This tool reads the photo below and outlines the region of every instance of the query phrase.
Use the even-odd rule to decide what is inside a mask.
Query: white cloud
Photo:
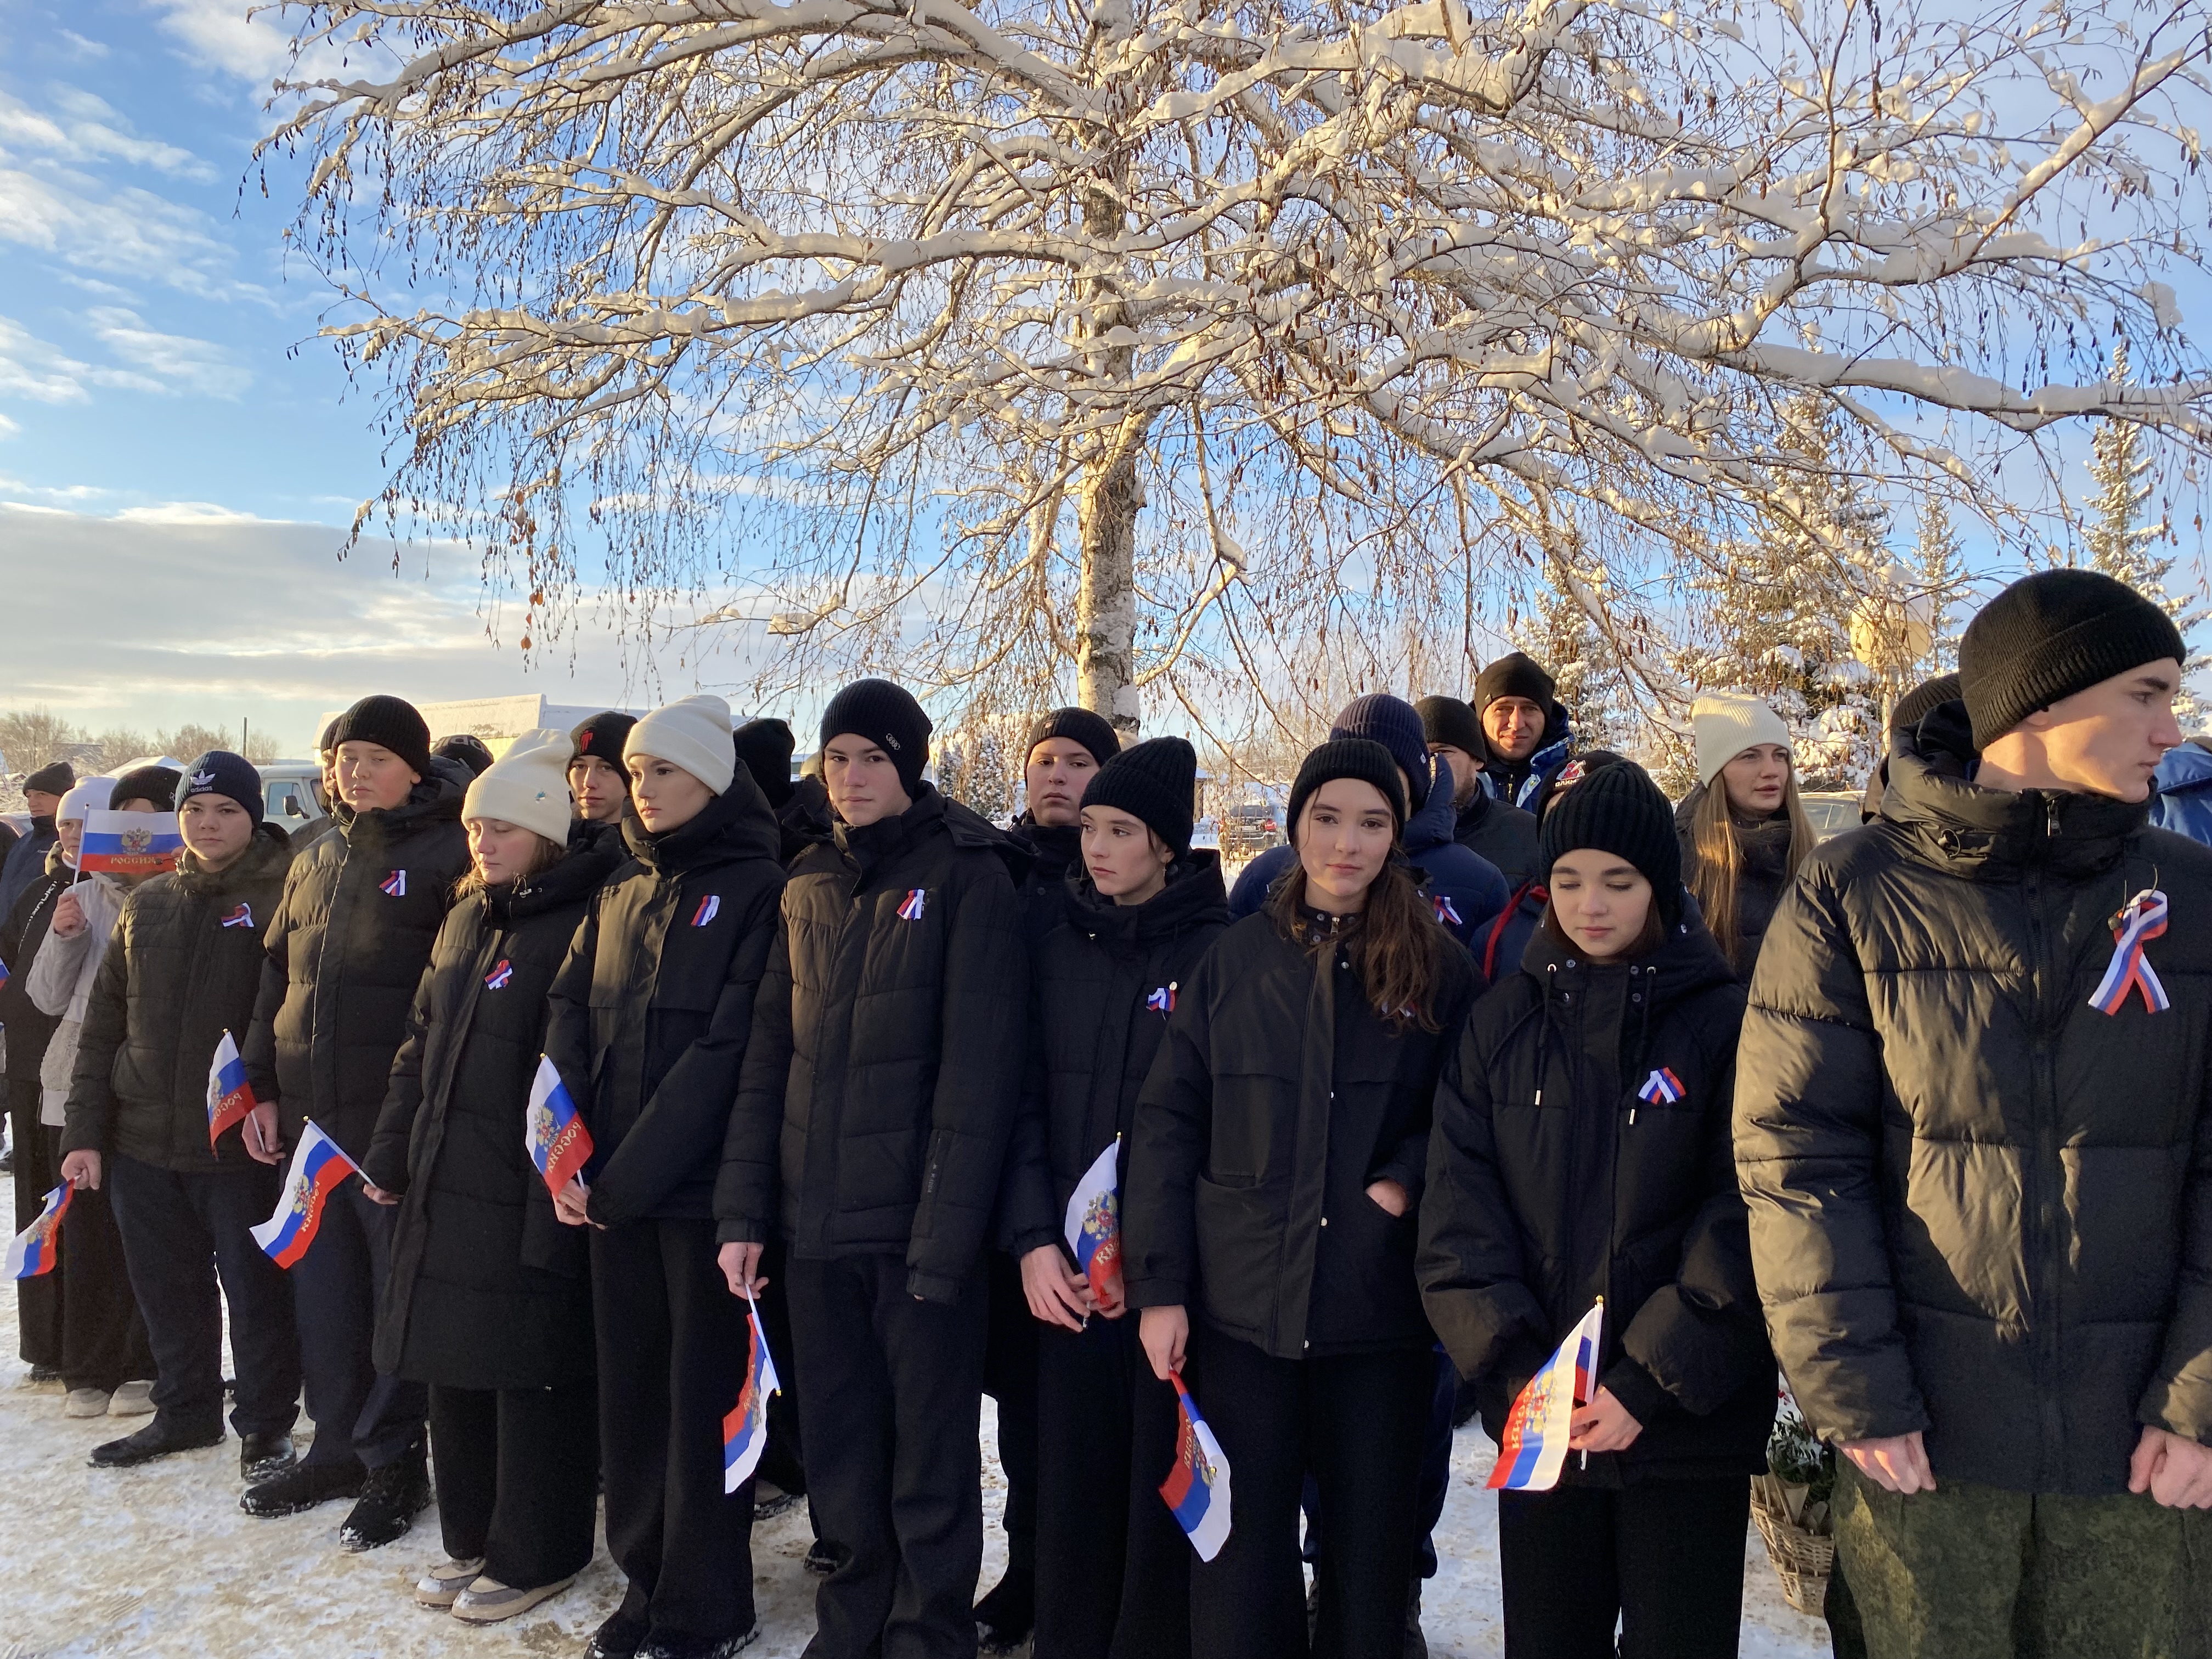
[[[103,43],[91,40],[64,27],[57,31],[58,38],[70,47],[76,56],[90,60],[103,59],[109,55],[109,47]]]
[[[94,307],[84,314],[94,332],[133,374],[133,379],[159,392],[194,393],[235,399],[252,381],[248,372],[231,361],[228,350],[215,343],[153,331],[133,312],[118,307]]]
[[[0,473],[0,507],[42,511],[58,508],[83,507],[114,495],[115,491],[90,485],[43,486]]]
[[[198,211],[132,185],[111,190],[96,179],[52,165],[36,171],[0,164],[0,238],[56,255],[70,265],[177,289],[203,297],[269,299],[264,289],[227,276],[232,252],[206,230],[208,221]]]
[[[259,516],[208,502],[179,501],[125,508],[113,516],[118,522],[137,524],[210,526],[270,523]]]
[[[3,414],[0,414],[0,440],[19,434],[21,429],[19,423]]]
[[[200,182],[212,181],[214,170],[186,149],[135,135],[127,118],[96,95],[64,82],[50,86],[46,97],[58,112],[49,115],[3,92],[0,92],[0,143],[34,149],[64,161],[81,163],[114,160]]]
[[[246,0],[154,0],[164,29],[178,41],[192,61],[225,71],[266,92],[277,79],[310,78],[344,72],[354,76],[362,74],[374,56],[357,45],[313,45],[295,64],[290,36],[276,19],[285,15],[274,6],[255,15]]]
[[[20,398],[48,404],[82,401],[87,396],[82,379],[90,373],[89,367],[35,337],[12,319],[0,315],[0,398]]]

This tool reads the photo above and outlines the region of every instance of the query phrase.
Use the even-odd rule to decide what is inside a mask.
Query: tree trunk
[[[1077,505],[1080,562],[1077,626],[1078,702],[1109,720],[1125,741],[1134,738],[1140,726],[1140,697],[1134,682],[1134,635],[1136,615],[1134,581],[1135,520],[1142,500],[1133,446],[1114,456],[1085,464]]]

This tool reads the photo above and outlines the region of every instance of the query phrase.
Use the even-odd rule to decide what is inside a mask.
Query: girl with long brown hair
[[[1753,697],[1725,692],[1701,694],[1692,708],[1699,782],[1675,813],[1686,884],[1696,897],[1706,926],[1741,979],[1748,980],[1771,916],[1816,839],[1799,798],[1787,726],[1770,708]]]
[[[1436,1370],[1413,1272],[1413,1233],[1437,1072],[1471,1006],[1476,979],[1468,957],[1439,925],[1398,848],[1406,813],[1405,781],[1389,750],[1369,738],[1334,738],[1309,755],[1291,793],[1289,820],[1298,860],[1262,909],[1228,928],[1177,989],[1166,1041],[1136,1107],[1125,1212],[1128,1304],[1141,1310],[1140,1341],[1157,1376],[1182,1375],[1234,1470],[1235,1522],[1215,1557],[1191,1567],[1192,1650],[1219,1659],[1308,1652],[1297,1522],[1302,1479],[1310,1471],[1328,1519],[1319,1552],[1316,1652],[1395,1659],[1401,1650],[1419,1520],[1414,1495]]]

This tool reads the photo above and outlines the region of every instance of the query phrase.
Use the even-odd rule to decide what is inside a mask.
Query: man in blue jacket
[[[1434,777],[1422,717],[1409,702],[1379,692],[1357,697],[1340,712],[1328,733],[1331,738],[1362,737],[1382,743],[1392,753],[1406,779],[1410,814],[1401,839],[1403,851],[1425,877],[1426,890],[1438,920],[1462,945],[1470,945],[1479,930],[1506,905],[1510,890],[1496,866],[1457,842],[1454,785],[1449,768],[1438,763]],[[1231,914],[1238,920],[1260,909],[1273,884],[1295,864],[1295,850],[1286,846],[1269,849],[1245,866],[1231,895]]]

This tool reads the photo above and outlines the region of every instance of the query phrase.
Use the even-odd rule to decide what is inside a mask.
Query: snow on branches
[[[1665,625],[1748,532],[1800,495],[1784,406],[1809,397],[1859,434],[1885,482],[1917,480],[2001,518],[1990,458],[2070,416],[2097,414],[2212,447],[2212,371],[2178,328],[2168,267],[2196,264],[2203,203],[2191,113],[2206,92],[2206,23],[2193,4],[2069,10],[2019,0],[1960,22],[1916,4],[1440,0],[1384,9],[1302,0],[678,0],[632,3],[326,0],[287,6],[300,47],[389,67],[281,88],[290,112],[265,146],[312,159],[301,228],[343,295],[328,328],[360,363],[384,365],[407,437],[384,507],[438,516],[486,541],[489,579],[527,594],[542,638],[591,574],[642,625],[673,595],[739,591],[723,615],[765,624],[764,677],[873,657],[924,684],[1042,688],[1072,665],[1081,699],[1133,726],[1143,687],[1196,708],[1234,685],[1294,705],[1414,616],[1468,657],[1481,654],[1474,616],[1531,567],[1530,525],[1560,524],[1608,580],[1577,586],[1608,638]],[[2120,327],[2151,372],[2124,386],[2101,372],[2103,342]],[[1631,664],[1644,692],[1671,709],[1687,694],[1649,651]],[[1838,581],[1849,553],[1813,537]]]

